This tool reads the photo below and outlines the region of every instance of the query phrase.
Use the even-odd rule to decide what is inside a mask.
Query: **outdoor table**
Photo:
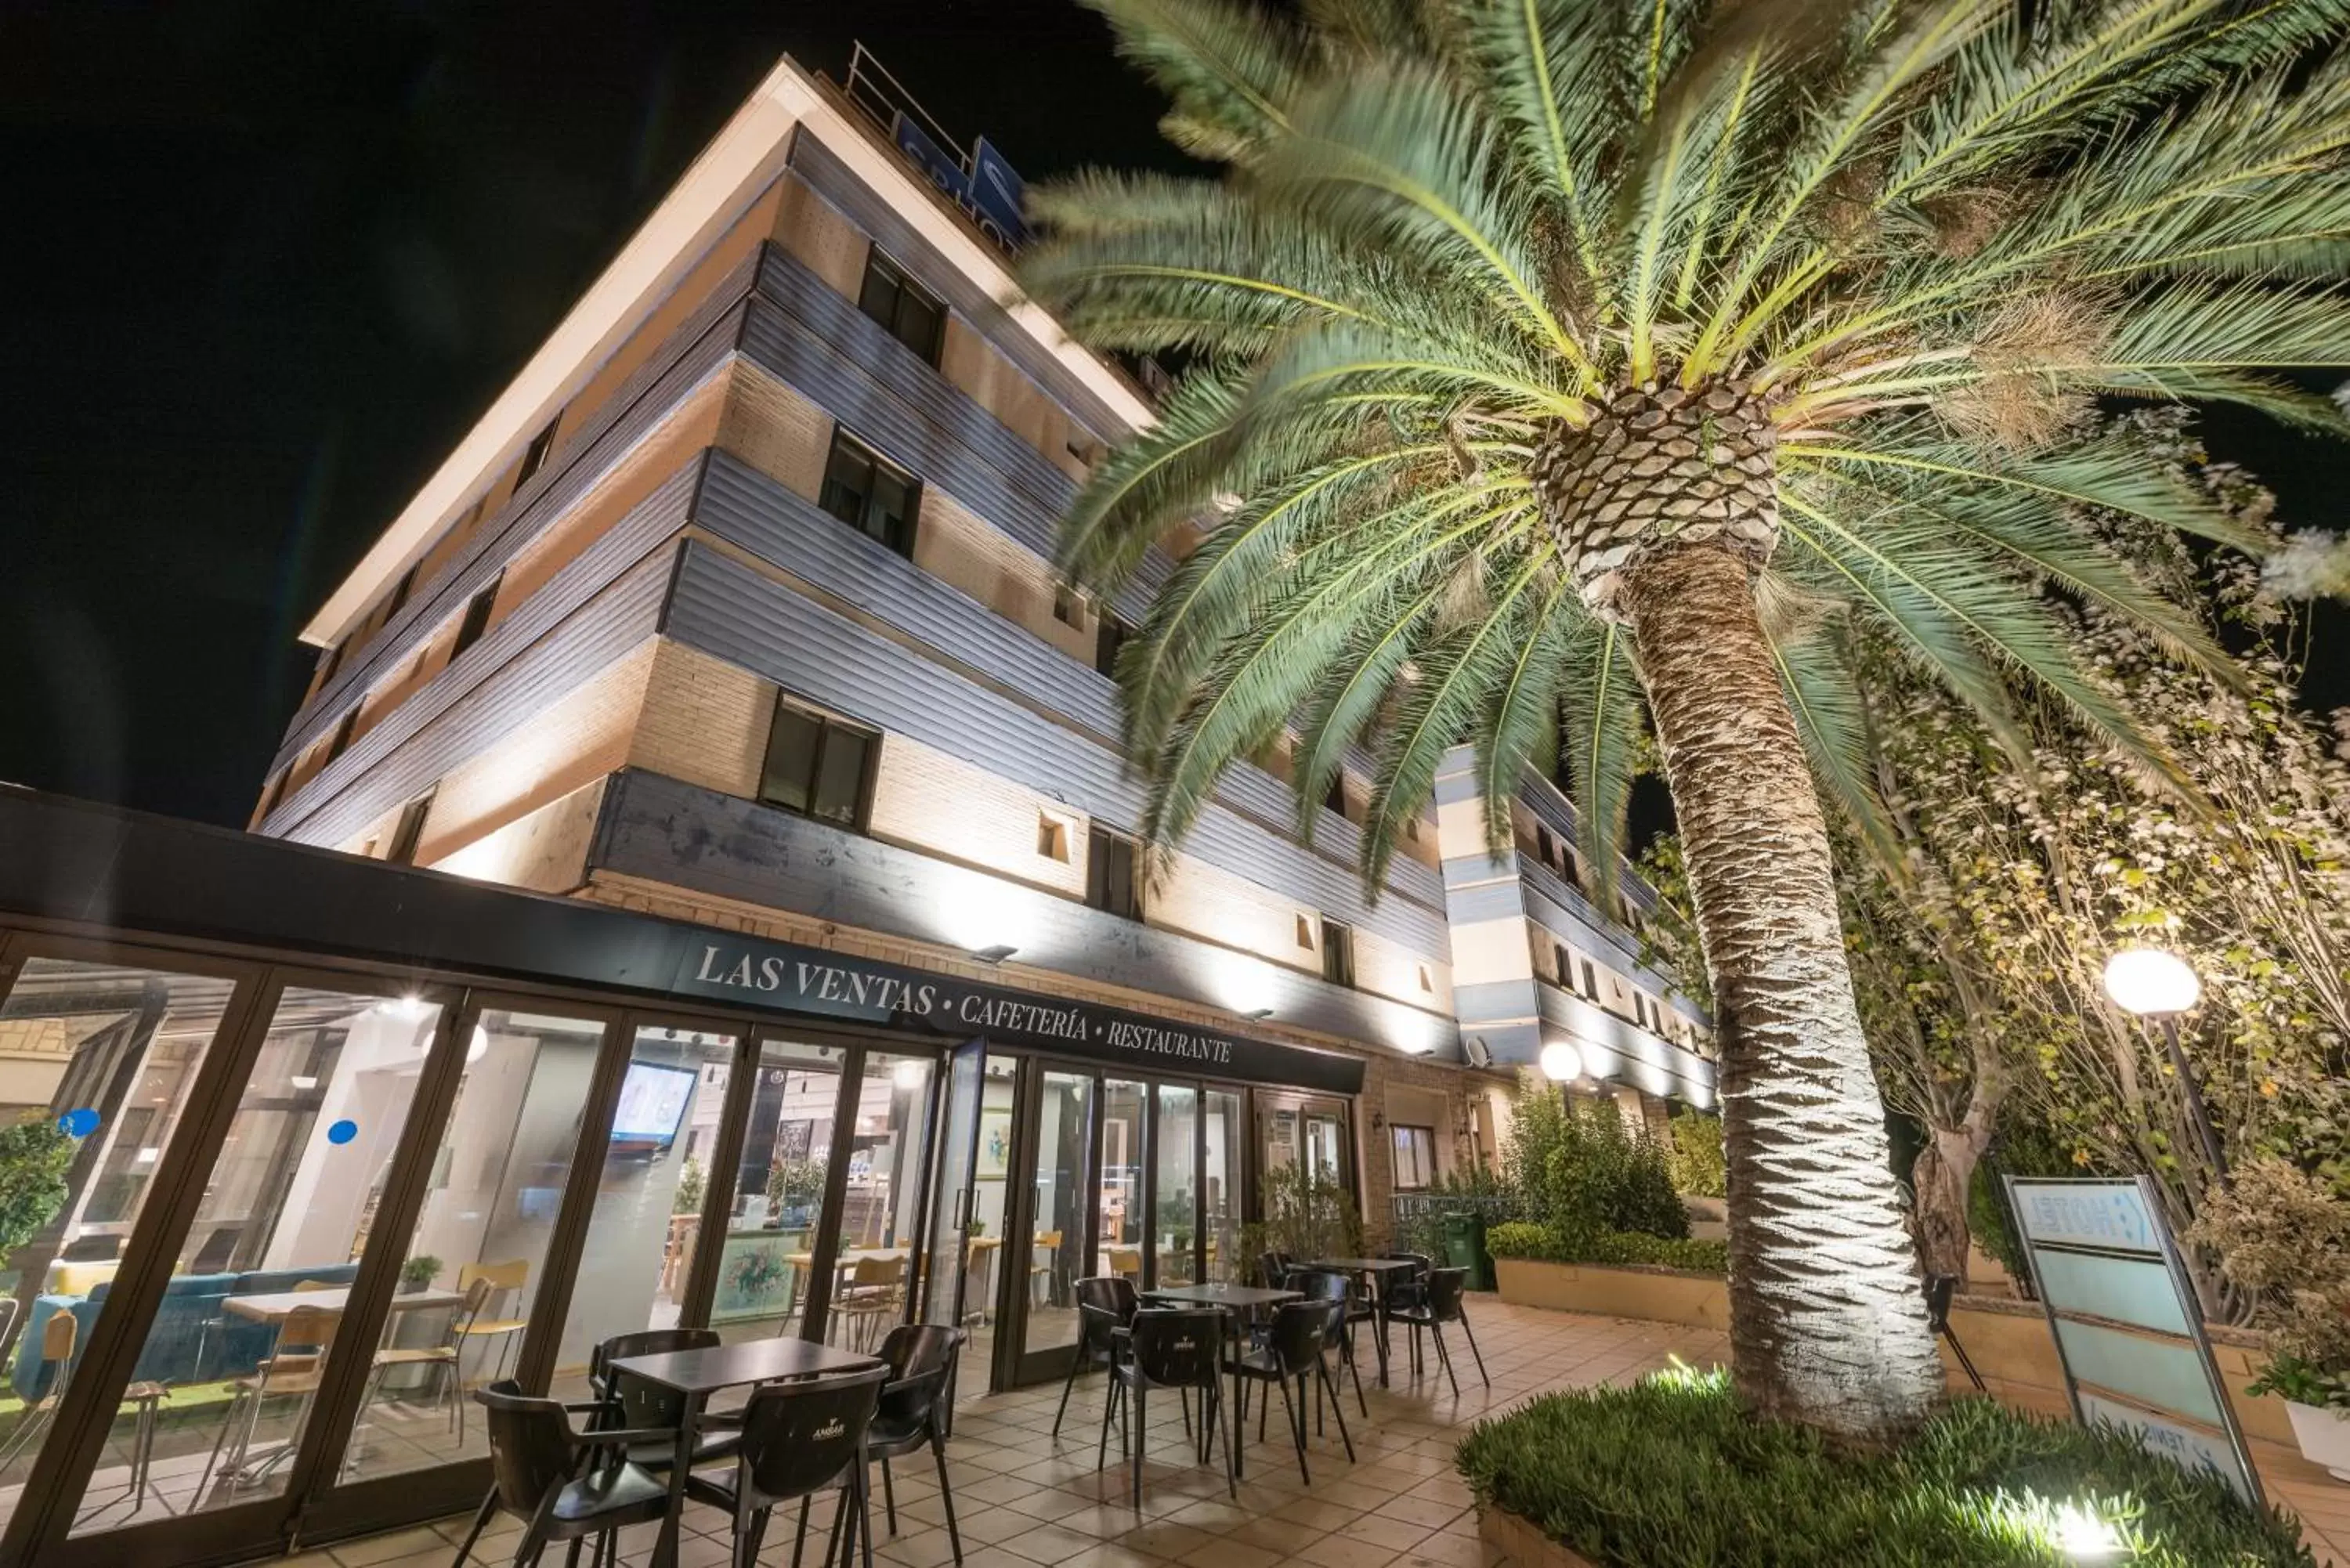
[[[708,1347],[619,1358],[609,1364],[612,1368],[683,1395],[683,1408],[671,1470],[669,1505],[650,1563],[652,1568],[676,1568],[685,1487],[704,1404],[712,1394],[731,1388],[778,1380],[863,1370],[880,1365],[879,1358],[839,1350],[819,1343],[795,1338],[773,1337]]]
[[[1232,1315],[1305,1299],[1301,1292],[1217,1283],[1166,1287],[1139,1293],[1142,1301],[1178,1303],[1185,1305],[1221,1308]],[[1236,1369],[1233,1375],[1234,1411],[1239,1409],[1240,1376]],[[1240,1347],[1245,1349],[1243,1334]]]
[[[295,1311],[307,1307],[339,1317],[346,1312],[350,1293],[348,1285],[324,1289],[272,1293],[226,1297],[222,1303],[224,1311],[248,1321],[267,1324],[281,1331]],[[258,1459],[242,1449],[231,1472],[237,1485],[251,1485],[291,1456],[292,1441],[270,1444]],[[453,1292],[430,1288],[394,1295],[389,1311],[395,1313],[460,1306],[464,1296]],[[307,1422],[307,1413],[295,1422],[296,1434]],[[142,1407],[141,1420],[147,1420],[149,1407]]]
[[[1341,1258],[1318,1260],[1293,1265],[1295,1269],[1351,1274],[1368,1277],[1374,1291],[1374,1339],[1378,1366],[1378,1382],[1383,1388],[1389,1386],[1388,1293],[1386,1282],[1388,1274],[1414,1271],[1419,1266],[1412,1261],[1398,1259]]]

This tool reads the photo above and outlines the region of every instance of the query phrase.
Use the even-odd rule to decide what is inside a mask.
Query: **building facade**
[[[1592,1093],[1648,1126],[1712,1094],[1704,1020],[1578,890],[1571,808],[1532,776],[1512,802],[1513,846],[1495,857],[1462,753],[1372,899],[1355,869],[1367,775],[1352,768],[1303,836],[1282,745],[1234,773],[1173,851],[1138,844],[1144,786],[1123,765],[1112,661],[1185,544],[1171,538],[1114,603],[1076,593],[1050,569],[1055,523],[1094,462],[1151,419],[1143,389],[1018,296],[998,232],[934,184],[901,120],[785,61],[753,95],[309,625],[321,654],[250,825],[283,856],[253,874],[288,888],[324,864],[382,926],[328,941],[251,909],[203,961],[173,956],[177,915],[127,929],[32,890],[1,909],[0,1087],[15,1104],[88,1116],[67,1209],[20,1267],[13,1389],[30,1414],[107,1349],[59,1430],[0,1452],[0,1502],[79,1487],[80,1511],[11,1522],[7,1550],[189,1550],[169,1521],[203,1514],[212,1557],[375,1524],[478,1486],[484,1446],[452,1391],[504,1367],[544,1387],[575,1385],[602,1338],[651,1325],[864,1337],[916,1316],[972,1327],[966,1392],[1059,1376],[1074,1351],[1073,1280],[1116,1272],[1149,1284],[1244,1277],[1273,1172],[1325,1182],[1382,1243],[1393,1199],[1494,1159],[1515,1074],[1556,1039],[1576,1044]],[[385,1347],[305,1390],[265,1385],[292,1334],[361,1339]],[[473,933],[544,932],[494,965],[431,922]],[[140,1282],[136,1323],[104,1306],[119,1279]],[[151,1168],[205,1194],[148,1203]],[[338,977],[274,981],[294,955]],[[332,1321],[294,1298],[338,1291]]]

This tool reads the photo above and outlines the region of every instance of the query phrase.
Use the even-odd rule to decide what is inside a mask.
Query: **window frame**
[[[1392,1190],[1399,1192],[1424,1192],[1432,1189],[1439,1179],[1433,1126],[1391,1122],[1389,1127],[1390,1176]],[[1402,1155],[1406,1135],[1419,1135],[1412,1140],[1419,1147],[1419,1181],[1408,1183],[1403,1178]]]
[[[470,597],[459,621],[449,661],[452,663],[479,643],[486,634],[503,581],[504,572],[500,571],[484,587]]]
[[[1320,935],[1319,947],[1323,979],[1326,982],[1351,990],[1357,989],[1354,927],[1325,914],[1320,917]]]
[[[762,753],[760,774],[754,797],[757,804],[863,836],[869,835],[882,731],[794,700],[788,693],[778,691],[771,714],[769,734]],[[767,785],[773,774],[776,724],[786,711],[816,728],[805,781],[807,805],[797,807],[769,794]],[[854,735],[865,747],[851,817],[846,821],[817,809],[817,790],[835,735]]]
[[[935,369],[940,366],[949,313],[945,302],[914,277],[913,273],[877,244],[868,246],[866,267],[860,278],[856,303],[859,313],[883,328],[889,336]],[[909,338],[904,330],[905,306],[909,296],[928,308],[931,323],[927,345]],[[867,303],[878,273],[884,275],[893,290],[893,307],[890,319],[884,319]]]
[[[438,787],[437,784],[402,805],[383,857],[388,864],[412,866]]]
[[[543,470],[552,452],[562,410],[557,410],[556,414],[531,439],[520,461],[511,493],[518,493],[528,482]]]
[[[1087,907],[1140,924],[1145,919],[1139,843],[1135,839],[1095,822],[1088,825],[1086,898]],[[1114,846],[1123,851],[1127,867],[1125,908],[1119,908],[1111,897],[1107,852]]]
[[[921,482],[910,472],[890,462],[839,422],[835,423],[827,449],[817,499],[817,508],[837,522],[908,560],[914,558],[923,490]],[[834,476],[833,468],[847,451],[847,455],[865,462],[876,482],[885,474],[900,483],[906,498],[899,524],[902,539],[892,538],[888,532],[877,533],[870,524],[879,485],[872,481],[860,495]],[[845,493],[858,494],[856,517],[846,516],[830,503],[836,485]]]

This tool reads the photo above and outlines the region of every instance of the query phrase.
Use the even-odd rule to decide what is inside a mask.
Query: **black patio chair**
[[[1409,1273],[1388,1273],[1384,1288],[1390,1311],[1421,1305],[1424,1302],[1426,1280],[1436,1265],[1434,1260],[1426,1254],[1406,1251],[1391,1251],[1385,1254],[1388,1259],[1409,1262],[1415,1266]]]
[[[655,1472],[665,1472],[673,1463],[677,1435],[682,1425],[687,1399],[684,1392],[651,1383],[613,1366],[614,1362],[631,1357],[714,1347],[722,1343],[719,1334],[708,1328],[674,1328],[629,1332],[605,1340],[590,1352],[589,1379],[598,1397],[597,1426],[662,1432],[663,1436],[630,1445],[628,1459]],[[706,1415],[700,1425],[691,1463],[698,1466],[732,1457],[739,1444],[739,1434],[730,1428],[730,1417]]]
[[[1124,1354],[1127,1330],[1140,1304],[1133,1281],[1122,1275],[1081,1278],[1075,1282],[1081,1332],[1059,1403],[1052,1435],[1057,1438],[1074,1383],[1079,1373],[1096,1366],[1114,1367]],[[1119,1390],[1113,1380],[1108,1396],[1114,1402]]]
[[[1128,1393],[1121,1423],[1122,1455],[1132,1461],[1132,1501],[1139,1505],[1144,1459],[1148,1440],[1147,1394],[1152,1387],[1182,1390],[1188,1407],[1189,1390],[1200,1391],[1201,1414],[1198,1452],[1201,1462],[1208,1461],[1214,1439],[1224,1439],[1228,1490],[1237,1497],[1233,1441],[1224,1434],[1221,1350],[1227,1324],[1223,1313],[1211,1309],[1141,1311],[1132,1320],[1128,1357],[1109,1369],[1114,1386]],[[1105,1463],[1112,1403],[1106,1400],[1097,1469]]]
[[[794,1501],[802,1501],[800,1531],[805,1532],[809,1499],[830,1487],[839,1493],[825,1562],[845,1561],[861,1540],[865,1568],[873,1565],[866,1444],[889,1367],[879,1366],[832,1377],[766,1383],[756,1387],[740,1415],[741,1446],[731,1469],[710,1474],[688,1473],[685,1483],[688,1499],[720,1508],[732,1517],[734,1568],[754,1568],[775,1505]]]
[[[889,1334],[879,1353],[891,1375],[880,1392],[878,1409],[868,1433],[868,1457],[881,1463],[887,1524],[893,1537],[898,1532],[889,1459],[931,1449],[954,1563],[963,1561],[944,1453],[943,1410],[946,1388],[957,1349],[968,1337],[965,1330],[937,1325],[899,1325]],[[800,1529],[805,1532],[807,1507],[804,1501]]]
[[[1332,1381],[1326,1355],[1343,1334],[1346,1306],[1338,1299],[1287,1303],[1278,1308],[1264,1344],[1227,1358],[1226,1370],[1241,1380],[1235,1428],[1244,1428],[1250,1382],[1269,1384],[1279,1391],[1288,1417],[1302,1479],[1312,1485],[1307,1467],[1305,1403],[1308,1377],[1313,1378],[1317,1416],[1326,1393],[1335,1413],[1350,1464],[1356,1459],[1337,1388]],[[1268,1401],[1259,1395],[1260,1441],[1263,1440]],[[1244,1473],[1244,1454],[1234,1454],[1235,1474]],[[1296,1384],[1296,1400],[1291,1401],[1289,1386]]]
[[[1420,1306],[1392,1314],[1390,1319],[1411,1326],[1411,1363],[1414,1376],[1421,1371],[1420,1329],[1429,1330],[1456,1397],[1460,1392],[1442,1333],[1445,1324],[1457,1324],[1467,1337],[1482,1379],[1489,1388],[1491,1385],[1462,1305],[1465,1270],[1450,1268],[1432,1270],[1426,1280],[1424,1299]]]
[[[526,1396],[512,1378],[475,1391],[473,1398],[484,1407],[494,1483],[452,1565],[462,1568],[493,1514],[503,1511],[525,1521],[513,1561],[515,1565],[535,1564],[548,1543],[596,1540],[595,1564],[618,1563],[618,1532],[626,1526],[663,1519],[669,1502],[667,1483],[623,1457],[629,1444],[662,1435],[623,1428],[582,1433],[573,1430],[561,1402]]]
[[[1258,1270],[1264,1289],[1286,1289],[1287,1275],[1295,1266],[1295,1260],[1285,1253],[1274,1250],[1267,1250],[1260,1253],[1258,1260]]]
[[[1331,1345],[1338,1353],[1347,1374],[1353,1377],[1360,1413],[1367,1420],[1367,1408],[1355,1356],[1356,1344],[1354,1326],[1358,1322],[1371,1322],[1377,1333],[1377,1311],[1364,1299],[1361,1292],[1347,1275],[1326,1271],[1298,1271],[1293,1276],[1293,1287],[1304,1293],[1309,1301],[1344,1303],[1344,1312],[1334,1315]]]

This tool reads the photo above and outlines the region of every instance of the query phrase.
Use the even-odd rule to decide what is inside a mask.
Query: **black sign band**
[[[669,989],[795,1013],[858,1021],[962,1037],[976,1035],[1109,1064],[1353,1095],[1361,1089],[1364,1065],[1360,1059],[1235,1036],[1125,1011],[999,987],[799,946],[711,933],[691,943],[681,955]]]

